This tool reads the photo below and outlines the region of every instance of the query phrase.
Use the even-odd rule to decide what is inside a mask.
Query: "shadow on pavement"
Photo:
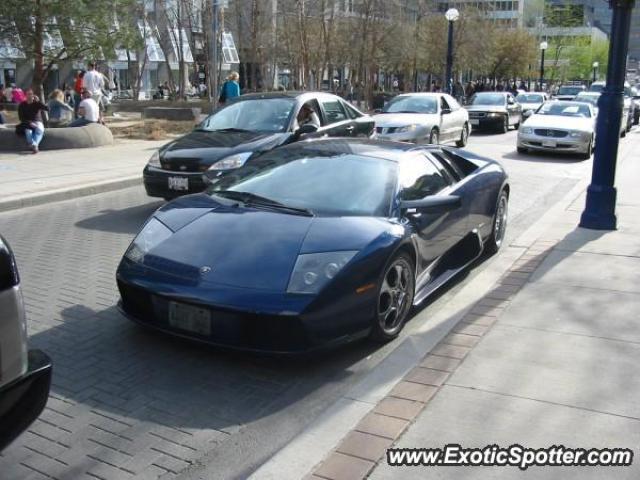
[[[518,160],[537,163],[564,163],[566,164],[579,163],[587,161],[574,155],[555,155],[551,153],[541,152],[534,152],[522,154],[515,150],[504,154],[502,159],[507,159]]]
[[[119,210],[103,210],[97,215],[85,219],[75,223],[75,226],[86,229],[117,233],[128,233],[133,234],[137,233],[147,218],[158,208],[165,203],[162,201],[152,201],[148,203]]]

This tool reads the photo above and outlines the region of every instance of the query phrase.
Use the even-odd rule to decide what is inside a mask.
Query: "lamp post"
[[[544,41],[540,43],[539,47],[541,51],[540,75],[539,83],[540,87],[540,91],[543,91],[544,73],[544,66],[545,52],[548,47],[548,42]]]
[[[451,95],[453,94],[453,81],[452,77],[453,55],[453,23],[459,19],[459,10],[452,8],[446,11],[445,16],[448,22],[448,40],[446,64],[446,75],[445,79],[446,83],[446,87],[445,91]]]
[[[631,17],[635,0],[610,0],[610,6],[613,10],[608,63],[606,77],[606,84],[598,103],[599,111],[596,128],[597,146],[594,157],[591,183],[587,190],[585,209],[581,215],[580,226],[584,228],[603,230],[615,230],[617,222],[615,210],[617,192],[614,186],[620,127],[623,107],[623,96]]]
[[[593,78],[592,83],[597,81],[597,70],[599,66],[599,62],[595,61],[592,66],[593,68]]]

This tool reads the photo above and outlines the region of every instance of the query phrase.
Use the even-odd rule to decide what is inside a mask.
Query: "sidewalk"
[[[43,151],[34,156],[30,152],[18,153],[0,153],[0,176],[1,180],[0,201],[0,211],[103,192],[140,184],[143,168],[154,151],[168,141],[141,141],[119,140],[113,146],[85,149]]]
[[[314,470],[309,478],[334,480],[368,478],[375,480],[436,478],[443,479],[507,479],[516,478],[551,479],[640,479],[640,401],[640,377],[637,373],[640,356],[640,192],[637,188],[640,170],[636,155],[629,151],[618,169],[618,230],[613,233],[576,228],[584,205],[583,192],[530,243],[526,243],[527,250],[484,299],[478,302],[451,334],[444,339],[376,405]],[[397,448],[442,448],[449,443],[477,449],[496,444],[504,448],[514,444],[535,448],[559,445],[576,448],[630,448],[636,453],[632,467],[531,467],[525,473],[514,467],[390,467],[384,454],[391,445]]]

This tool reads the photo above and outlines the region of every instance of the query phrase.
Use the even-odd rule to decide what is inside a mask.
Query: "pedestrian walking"
[[[239,74],[233,70],[229,75],[226,81],[223,83],[219,99],[219,103],[222,104],[226,103],[229,100],[236,97],[241,95],[240,87],[238,82],[239,78]]]
[[[98,123],[100,119],[99,105],[93,98],[92,94],[88,89],[84,89],[82,93],[82,100],[79,105],[78,112],[79,117],[68,125],[70,127],[81,127],[93,123]]]
[[[84,74],[83,81],[83,88],[87,90],[91,95],[92,98],[99,107],[102,103],[103,89],[105,85],[104,80],[104,76],[96,70],[96,66],[94,62],[90,62],[88,65],[88,71]]]
[[[73,94],[74,102],[74,118],[78,118],[78,107],[82,99],[81,96],[83,88],[83,82],[84,72],[79,70],[78,70],[75,76],[74,81]]]
[[[25,93],[26,99],[19,104],[18,110],[19,122],[15,130],[17,135],[21,136],[25,136],[28,145],[34,154],[39,152],[39,145],[44,136],[45,129],[44,124],[45,117],[42,112],[48,112],[48,107],[40,101],[30,87]]]

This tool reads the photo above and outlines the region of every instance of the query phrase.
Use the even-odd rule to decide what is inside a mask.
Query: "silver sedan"
[[[453,142],[459,147],[465,147],[471,130],[467,111],[461,107],[455,99],[449,95],[441,93],[412,93],[395,96],[374,118],[376,129],[376,138],[389,140],[423,144],[435,144]]]
[[[525,153],[531,150],[559,153],[571,153],[580,155],[584,159],[590,159],[595,145],[595,114],[591,104],[566,101],[551,101],[546,103],[533,115],[527,119],[518,132],[517,145],[518,152]]]

